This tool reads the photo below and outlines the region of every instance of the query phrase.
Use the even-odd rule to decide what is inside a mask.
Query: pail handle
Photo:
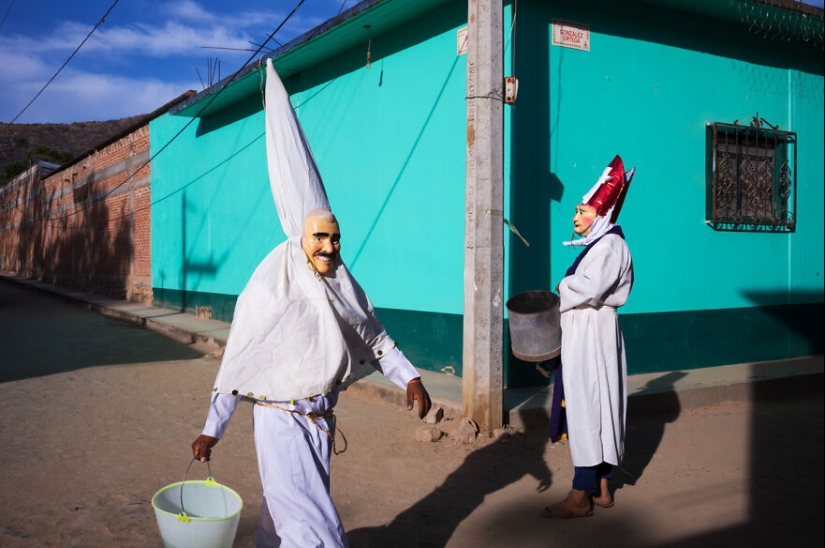
[[[182,484],[181,482],[180,497],[180,505],[181,511],[178,517],[178,521],[187,522],[191,521],[191,518],[187,516],[184,506],[183,499],[183,490],[189,470],[194,462],[198,460],[195,456],[190,462],[184,474]],[[211,474],[211,467],[208,460],[206,462],[208,469],[208,475],[206,483],[217,484]]]

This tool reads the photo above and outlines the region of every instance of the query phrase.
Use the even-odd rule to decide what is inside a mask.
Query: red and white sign
[[[552,19],[552,44],[558,46],[572,48],[586,51],[590,51],[590,34],[589,25],[561,20],[559,19]]]

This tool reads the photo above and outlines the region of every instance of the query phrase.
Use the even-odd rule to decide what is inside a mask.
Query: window
[[[741,125],[736,121],[732,124],[714,122],[708,125],[708,177],[706,207],[706,221],[714,230],[727,231],[758,231],[795,232],[796,186],[796,133],[782,131],[757,116],[747,125]]]

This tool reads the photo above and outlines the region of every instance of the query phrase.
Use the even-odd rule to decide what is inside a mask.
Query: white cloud
[[[120,52],[130,56],[144,55],[156,58],[165,58],[175,56],[193,57],[202,55],[202,46],[216,44],[224,47],[243,48],[249,47],[247,35],[236,30],[223,27],[195,28],[168,21],[163,27],[153,27],[146,25],[141,25],[131,28],[118,28],[101,34],[91,49],[99,51]]]
[[[39,78],[48,73],[50,69],[41,59],[39,56],[9,48],[0,47],[0,66],[3,67],[0,71],[0,88],[4,89],[16,82]]]
[[[281,24],[289,12],[266,2],[245,3],[249,10],[231,3],[180,0],[169,2],[136,2],[130,5],[131,11],[113,11],[45,90],[15,123],[91,121],[117,118],[150,112],[189,89],[202,90],[200,78],[207,79],[207,60],[221,63],[221,78],[230,75],[251,57],[253,49]],[[66,19],[53,23],[43,32],[11,32],[13,27],[6,27],[0,38],[0,121],[9,122],[27,105],[56,73],[89,34],[97,22],[73,13],[78,20]],[[335,4],[322,4],[306,2],[313,9],[326,9],[325,16],[306,15],[309,9],[298,10],[274,39],[284,44],[331,17],[329,9],[337,10],[340,0],[327,0]],[[267,46],[274,49],[279,45],[271,41]]]
[[[7,33],[0,38],[0,49],[9,49],[19,52],[29,53],[58,52],[65,57],[77,48],[91,29],[88,25],[84,27],[75,22],[64,22],[47,35],[41,35],[33,36]]]
[[[213,14],[209,12],[200,4],[191,0],[185,0],[178,2],[172,2],[164,5],[163,10],[170,17],[174,19],[181,19],[199,22],[215,22],[218,18]]]
[[[165,82],[155,79],[133,79],[128,77],[83,73],[67,73],[64,77],[54,82],[37,100],[31,108],[31,113],[26,112],[17,123],[33,123],[37,122],[66,123],[77,121],[98,121],[122,118],[151,112],[182,94],[189,89],[199,90],[201,85],[191,82],[187,85]],[[28,88],[32,98],[37,90]],[[85,116],[79,117],[79,113],[90,113]],[[26,104],[21,104],[18,110],[23,108]]]
[[[248,12],[224,16],[207,12],[194,2],[186,1],[174,5],[172,11],[176,17],[158,19],[152,22],[141,22],[118,26],[102,25],[90,36],[80,51],[87,56],[91,53],[113,56],[122,55],[132,56],[147,55],[158,58],[166,58],[174,56],[199,56],[205,46],[245,49],[250,48],[250,41],[262,43],[270,31],[275,29],[284,16],[275,12]],[[6,47],[19,52],[59,54],[64,61],[82,42],[89,34],[93,26],[72,21],[63,21],[48,34],[35,37],[20,35],[8,35],[0,38],[0,47]],[[295,22],[299,27],[291,26],[297,33],[304,30],[299,22]]]

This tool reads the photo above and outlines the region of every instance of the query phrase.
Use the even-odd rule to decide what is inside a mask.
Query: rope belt
[[[341,451],[337,451],[335,437],[332,432],[322,426],[316,419],[322,418],[334,420],[334,414],[332,408],[323,413],[303,413],[299,411],[286,408],[277,405],[265,403],[260,401],[255,401],[254,404],[259,405],[263,407],[275,409],[288,412],[292,414],[305,417],[320,430],[326,434],[332,442],[333,454],[338,455],[346,451],[348,444],[343,432],[337,426],[337,421],[334,421],[335,429],[341,436],[344,442],[344,447]]]

